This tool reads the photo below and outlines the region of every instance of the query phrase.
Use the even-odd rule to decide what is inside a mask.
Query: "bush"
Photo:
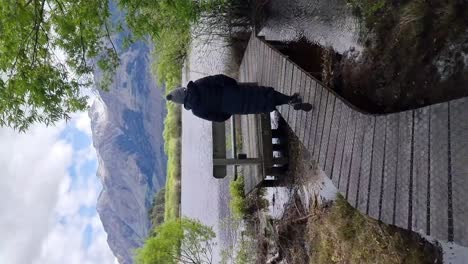
[[[165,188],[163,188],[159,190],[155,196],[154,200],[153,205],[149,213],[150,220],[153,228],[158,226],[164,222],[165,206]]]
[[[154,232],[156,236],[151,237],[146,240],[144,246],[135,251],[135,262],[139,264],[155,264],[190,263],[209,263],[212,256],[215,234],[211,228],[200,223],[199,221],[185,218],[182,219],[170,220],[155,228]]]
[[[243,176],[239,176],[236,181],[231,181],[229,188],[231,197],[230,204],[231,211],[234,217],[239,218],[243,218],[246,216],[247,210],[247,203],[244,191],[244,178]]]

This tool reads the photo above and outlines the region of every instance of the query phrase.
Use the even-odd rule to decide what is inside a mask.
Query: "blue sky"
[[[102,187],[96,175],[98,164],[96,154],[92,144],[90,122],[86,112],[74,114],[69,123],[62,122],[53,127],[35,125],[25,134],[19,134],[9,128],[0,128],[0,167],[3,171],[0,175],[0,230],[2,236],[0,243],[0,263],[23,264],[39,263],[58,264],[117,263],[106,242],[107,237],[96,211],[96,201]]]

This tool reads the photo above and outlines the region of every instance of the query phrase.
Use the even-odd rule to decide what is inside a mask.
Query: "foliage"
[[[230,201],[230,205],[231,211],[234,217],[239,218],[244,218],[247,212],[247,204],[246,197],[244,191],[244,178],[243,176],[239,176],[235,181],[231,181],[229,187],[231,199]]]
[[[243,236],[236,241],[234,246],[228,248],[221,251],[221,258],[220,263],[223,264],[231,263],[236,264],[247,264],[256,263],[256,253],[254,249],[257,247],[257,242],[251,235]]]
[[[371,28],[378,18],[378,14],[384,12],[387,5],[387,0],[380,0],[376,1],[372,0],[347,0],[348,4],[350,4],[352,7],[357,16],[362,17],[366,25],[370,28]]]
[[[210,35],[218,33],[220,27],[224,31],[230,31],[234,27],[247,24],[238,24],[247,9],[245,0],[202,0],[198,1],[188,0],[120,0],[119,3],[127,12],[126,20],[136,38],[150,37],[154,44],[154,55],[156,64],[153,69],[158,77],[160,83],[165,83],[167,88],[172,88],[180,84],[181,70],[184,61],[187,55],[188,50],[193,34],[192,29],[198,25],[203,18],[209,17],[210,25],[205,19],[204,22],[209,24],[208,28],[204,27],[204,33]]]
[[[164,217],[166,221],[177,218],[179,215],[180,193],[180,164],[181,144],[180,140],[181,130],[181,118],[180,107],[170,103],[167,104],[168,113],[164,123],[165,126],[163,134],[165,145],[165,150],[168,157],[166,182],[165,207],[165,212]]]
[[[237,264],[247,264],[254,263],[255,261],[255,252],[251,249],[255,248],[255,244],[254,246],[251,239],[244,239],[242,238],[239,245],[238,249],[237,249],[235,258],[234,263]]]
[[[214,244],[213,239],[215,238],[215,234],[211,228],[203,225],[199,221],[185,218],[167,221],[155,229],[156,236],[148,238],[142,248],[136,250],[135,262],[139,264],[150,264],[193,263],[197,264],[206,263],[212,263],[212,252]]]
[[[130,28],[137,38],[149,36],[154,44],[154,54],[156,58],[156,64],[155,69],[160,83],[165,83],[167,88],[172,88],[177,85],[180,85],[181,70],[190,42],[190,27],[198,21],[202,13],[216,5],[217,0],[207,1],[177,0],[120,0],[120,5],[127,10],[126,20]]]
[[[240,219],[247,219],[252,217],[255,212],[262,210],[268,207],[269,203],[265,196],[265,188],[258,188],[253,191],[247,196],[245,195],[244,186],[244,176],[239,176],[235,181],[231,181],[229,187],[231,199],[230,200],[230,206],[231,212],[235,218]]]
[[[80,89],[89,87],[93,81],[91,75],[94,69],[91,62],[95,62],[103,72],[101,87],[107,87],[118,64],[118,56],[110,38],[112,30],[108,24],[109,14],[108,2],[99,0],[34,0],[24,1],[0,0],[0,125],[12,127],[23,132],[31,125],[38,122],[50,125],[63,118],[68,119],[71,112],[86,109],[86,96],[80,95]]]
[[[331,208],[332,209],[315,208],[308,227],[309,231],[312,256],[312,263],[409,263],[438,263],[437,260],[440,256],[440,250],[423,239],[409,231],[399,229],[382,224],[361,214],[349,205],[344,198],[340,195]]]
[[[12,127],[24,132],[30,125],[38,122],[50,125],[62,119],[68,119],[71,112],[86,109],[87,98],[80,91],[91,86],[94,82],[92,74],[98,66],[102,73],[98,79],[98,87],[106,89],[110,84],[119,61],[118,55],[111,38],[112,34],[124,28],[121,24],[113,25],[110,21],[109,1],[97,0],[21,0],[17,1],[7,0],[0,0],[0,125]],[[117,0],[119,6],[127,11],[126,22],[134,34],[133,40],[150,38],[154,43],[154,53],[157,63],[154,70],[158,76],[160,83],[165,83],[168,89],[180,84],[181,69],[191,40],[191,27],[199,22],[200,18],[205,14],[225,15],[238,0],[205,0],[201,1],[183,0]],[[126,44],[132,42],[125,39]]]
[[[165,188],[161,188],[156,194],[154,198],[153,205],[153,206],[149,212],[149,214],[150,220],[154,231],[154,227],[158,226],[164,222],[165,202]]]

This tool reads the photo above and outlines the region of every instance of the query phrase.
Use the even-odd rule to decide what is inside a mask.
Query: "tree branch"
[[[104,22],[104,24],[106,32],[107,37],[109,40],[115,53],[118,54],[117,50],[116,49],[114,44],[110,35],[110,30],[109,32],[108,26],[106,22]]]
[[[82,29],[82,24],[80,21],[80,40],[82,51],[82,55],[81,64],[85,66],[86,68],[86,59],[85,57],[86,53],[86,49],[83,38]]]
[[[39,43],[39,34],[41,25],[43,22],[44,9],[46,0],[42,0],[41,7],[40,11],[38,13],[37,6],[37,2],[38,1],[34,0],[36,4],[35,5],[35,27],[34,25],[35,36],[33,52],[32,56],[33,56],[31,63],[31,66],[34,66],[35,63],[37,58],[37,51]]]
[[[29,0],[29,1],[25,3],[24,7],[26,7],[34,0]]]
[[[63,10],[65,10],[62,3],[60,3],[62,2],[58,0],[54,0],[57,4],[57,5],[62,13],[63,14],[65,14],[65,11]]]

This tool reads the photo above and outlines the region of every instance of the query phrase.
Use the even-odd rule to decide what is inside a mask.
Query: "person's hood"
[[[184,104],[185,99],[187,94],[186,89],[185,87],[180,87],[173,90],[168,94],[172,96],[171,97],[170,101],[171,101],[178,104]]]

